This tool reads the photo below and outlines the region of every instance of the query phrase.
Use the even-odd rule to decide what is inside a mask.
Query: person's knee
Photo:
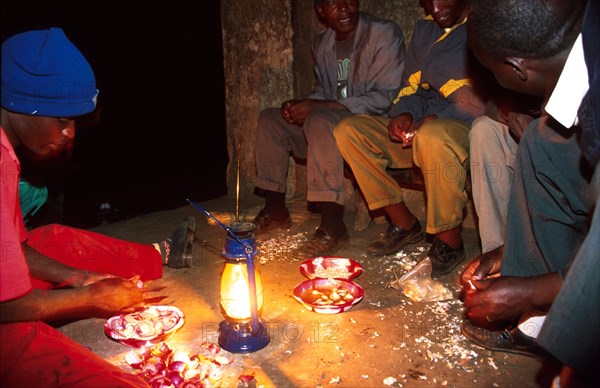
[[[360,119],[355,116],[350,116],[343,119],[334,127],[333,132],[334,137],[338,145],[348,143],[349,140],[355,138],[357,129],[360,127]]]
[[[488,142],[490,137],[497,135],[497,128],[501,126],[501,124],[486,116],[482,116],[475,119],[469,132],[469,138],[471,145],[476,144],[484,144]]]
[[[495,121],[486,116],[483,116],[478,118],[474,121],[469,133],[470,154],[472,159],[488,159],[492,155],[503,154],[504,152],[502,144],[505,137],[505,132],[508,132],[508,128],[503,124]]]
[[[279,109],[275,108],[266,108],[259,113],[259,117],[257,123],[256,134],[257,132],[257,137],[264,136],[269,132],[270,132],[273,127],[272,123],[278,119],[281,114]]]
[[[425,172],[437,171],[441,169],[443,174],[448,174],[450,170],[455,175],[464,176],[466,172],[468,156],[468,148],[465,149],[462,143],[466,141],[468,144],[468,136],[466,132],[464,134],[465,139],[453,137],[459,132],[450,127],[455,124],[447,120],[439,119],[429,121],[420,127],[415,137],[413,145],[413,162]]]
[[[259,121],[265,120],[270,121],[271,121],[275,118],[279,118],[281,115],[281,110],[278,108],[266,108],[262,110],[261,110],[259,114]]]
[[[333,119],[331,114],[326,110],[317,110],[310,113],[305,119],[303,127],[306,138],[310,143],[310,139],[314,138],[317,140],[325,135],[325,131],[332,132],[334,127],[338,122],[338,119]]]
[[[413,141],[414,145],[413,151],[418,154],[423,153],[437,152],[441,146],[445,143],[446,133],[446,129],[444,123],[439,120],[430,120],[419,128]]]

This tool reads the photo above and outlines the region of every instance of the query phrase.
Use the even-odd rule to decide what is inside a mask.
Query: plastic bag
[[[416,302],[427,302],[448,300],[453,298],[452,292],[441,282],[431,278],[432,266],[430,258],[428,257],[422,260],[414,267],[400,278],[390,283],[389,286],[402,292],[408,298]]]

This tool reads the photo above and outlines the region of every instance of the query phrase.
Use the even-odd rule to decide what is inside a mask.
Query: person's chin
[[[443,17],[435,18],[435,22],[437,23],[439,27],[444,29],[453,27],[453,23],[450,22],[450,18],[446,16]]]
[[[47,146],[49,147],[39,148],[34,150],[30,150],[31,157],[35,159],[46,159],[51,158],[59,154],[63,151],[65,147],[59,146]]]

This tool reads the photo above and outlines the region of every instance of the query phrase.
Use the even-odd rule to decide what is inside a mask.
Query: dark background
[[[226,144],[223,61],[219,1],[182,2],[172,1],[105,0],[101,1],[2,0],[2,40],[15,33],[33,29],[61,27],[69,38],[82,52],[94,70],[100,92],[97,112],[78,123],[75,145],[71,153],[53,162],[45,161],[41,170],[39,164],[23,161],[23,173],[35,176],[50,189],[52,202],[38,216],[39,222],[60,221],[73,226],[87,227],[154,211],[170,209],[186,205],[185,198],[201,201],[226,195],[226,168],[228,161]],[[113,209],[109,214],[98,214],[102,201],[108,201]]]

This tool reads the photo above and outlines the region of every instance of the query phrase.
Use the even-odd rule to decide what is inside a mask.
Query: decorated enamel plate
[[[172,306],[150,306],[143,310],[135,312],[130,314],[115,316],[108,319],[105,325],[105,332],[107,336],[125,345],[133,347],[148,346],[154,345],[167,340],[184,324],[184,315],[182,311],[176,307]]]
[[[303,281],[296,286],[293,291],[294,298],[309,310],[322,314],[337,314],[348,310],[362,299],[364,295],[363,289],[357,284],[351,281],[338,279],[330,279],[316,278]]]
[[[328,279],[334,279],[351,280],[359,276],[363,271],[362,266],[356,261],[351,259],[339,257],[316,257],[304,261],[300,266],[300,272],[309,279],[321,278]]]

